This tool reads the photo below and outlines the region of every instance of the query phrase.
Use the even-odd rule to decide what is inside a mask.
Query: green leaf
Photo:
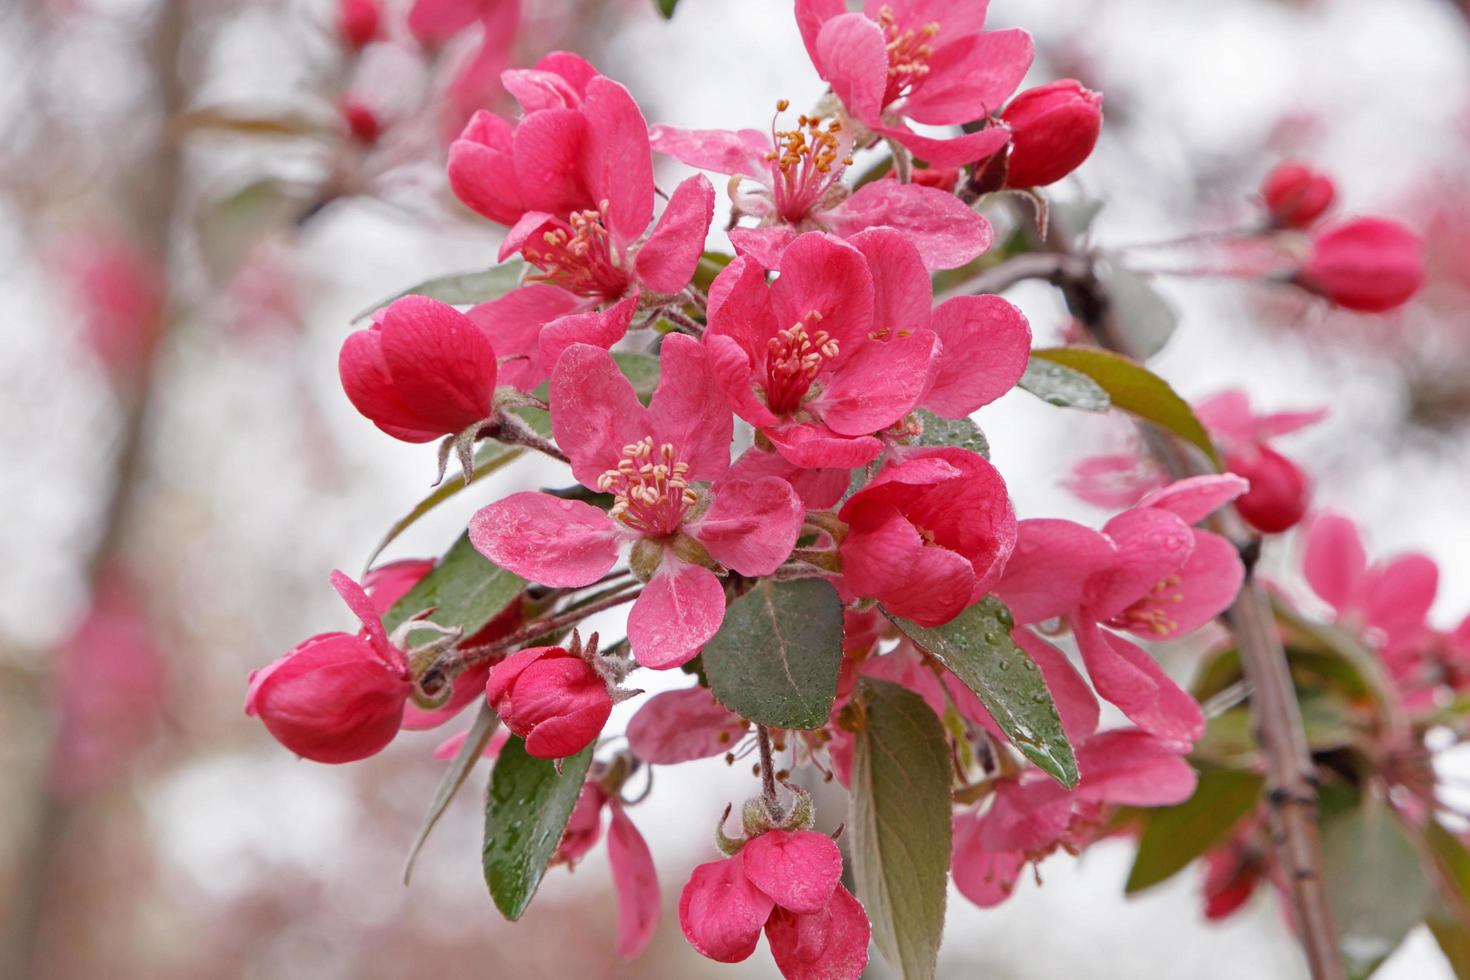
[[[1087,375],[1059,364],[1033,356],[1028,361],[1026,369],[1018,383],[1019,387],[1051,405],[1094,412],[1104,412],[1112,406],[1107,392]]]
[[[1109,263],[1105,271],[1105,280],[1116,319],[1138,357],[1145,360],[1155,355],[1165,346],[1177,327],[1179,318],[1176,310],[1155,288],[1149,281],[1119,264]]]
[[[733,259],[733,255],[716,251],[705,251],[698,261],[692,282],[699,289],[707,293],[713,281]]]
[[[1470,853],[1460,839],[1436,820],[1431,820],[1424,829],[1423,836],[1425,845],[1436,865],[1441,892],[1428,917],[1426,923],[1459,980],[1470,980]]]
[[[482,858],[485,878],[495,905],[507,919],[517,920],[528,906],[561,839],[593,758],[593,745],[561,761],[560,773],[552,760],[535,758],[526,752],[523,740],[514,736],[502,747],[493,771],[486,803],[486,819]]]
[[[1340,945],[1351,977],[1366,977],[1397,948],[1409,931],[1423,919],[1432,897],[1432,885],[1422,865],[1419,851],[1387,804],[1374,795],[1366,795],[1357,806],[1323,819],[1324,881]]]
[[[1426,924],[1450,965],[1456,980],[1470,980],[1470,925],[1449,915],[1435,914],[1426,919]]]
[[[766,579],[728,606],[720,631],[702,648],[702,663],[713,694],[725,707],[758,724],[785,729],[816,729],[826,724],[836,695],[837,677],[842,657],[843,611],[834,587],[819,578],[782,582]]]
[[[499,715],[482,699],[475,721],[460,748],[443,777],[407,856],[403,871],[403,881],[406,886],[409,882],[416,858],[448,805],[457,793],[484,752],[499,724]]]
[[[354,323],[398,299],[410,295],[422,295],[453,305],[470,305],[489,301],[500,297],[519,286],[524,265],[518,258],[484,270],[458,273],[432,278],[395,294],[372,305],[353,317]]]
[[[1197,789],[1190,799],[1179,805],[1143,811],[1146,822],[1125,891],[1131,895],[1168,879],[1204,853],[1225,840],[1238,821],[1253,810],[1260,798],[1264,777],[1254,772],[1223,769],[1207,769],[1201,772]]]
[[[991,456],[988,441],[979,426],[968,418],[953,420],[943,418],[923,409],[919,409],[914,414],[923,426],[918,441],[919,446],[952,446],[975,452],[987,459]]]
[[[289,227],[305,213],[311,200],[310,190],[270,177],[254,181],[224,197],[208,203],[200,208],[195,218],[195,226],[201,257],[206,270],[213,280],[224,281],[233,276],[249,253],[259,242]]]
[[[850,849],[858,895],[871,921],[874,943],[903,980],[927,980],[934,976],[944,923],[951,841],[950,760],[942,724],[921,697],[895,684],[865,678],[858,692],[860,708],[851,768]]]
[[[1220,460],[1210,437],[1189,406],[1164,380],[1133,360],[1111,352],[1087,347],[1059,347],[1033,351],[1032,356],[1065,366],[1088,376],[1108,393],[1112,405],[1158,426],[1197,447],[1219,468]]]
[[[432,620],[442,626],[459,628],[464,636],[471,636],[502,611],[522,593],[526,580],[493,564],[475,550],[466,533],[461,536],[434,568],[393,606],[383,618],[384,628],[390,632],[407,619],[427,609],[433,608]]]
[[[622,373],[633,386],[635,393],[643,404],[647,405],[658,383],[660,375],[659,361],[656,356],[640,352],[613,352],[612,357]]]
[[[996,597],[988,596],[946,624],[936,627],[923,627],[907,619],[884,613],[919,647],[937,659],[977,694],[995,721],[1024,754],[1065,787],[1075,786],[1078,779],[1076,760],[1061,725],[1057,709],[1038,667],[1011,639],[1012,618],[1009,610]]]
[[[680,0],[654,0],[656,8],[661,15],[666,19],[671,19]]]

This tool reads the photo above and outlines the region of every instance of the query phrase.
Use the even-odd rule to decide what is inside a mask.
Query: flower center
[[[565,222],[557,219],[539,236],[528,240],[521,250],[526,259],[541,270],[540,274],[525,277],[527,282],[542,281],[557,285],[577,294],[602,299],[620,298],[628,286],[628,274],[620,268],[613,254],[611,240],[603,219],[609,203],[603,200],[599,210],[573,211]]]
[[[1154,585],[1150,592],[1109,621],[1109,625],[1122,629],[1164,635],[1176,630],[1179,624],[1171,615],[1168,607],[1183,602],[1184,597],[1179,588],[1181,581],[1178,575],[1171,574]]]
[[[780,332],[768,341],[766,397],[768,408],[777,415],[788,415],[798,408],[820,370],[824,361],[836,357],[839,352],[839,342],[815,326],[822,314],[814,310],[807,313],[800,322]]]
[[[779,115],[789,107],[789,102],[783,98],[777,102],[777,113],[771,127],[773,149],[765,156],[771,166],[772,192],[779,217],[788,223],[799,224],[818,206],[835,185],[839,184],[845,168],[853,162],[841,136],[843,127],[839,120],[824,121],[823,117],[799,116],[795,129],[777,130]]]
[[[885,105],[910,92],[929,71],[928,61],[934,51],[931,42],[941,28],[937,22],[926,23],[916,29],[900,25],[891,7],[886,5],[880,8],[877,21],[884,33],[889,64],[887,89],[884,100]]]
[[[598,489],[615,495],[610,516],[647,535],[660,536],[671,534],[678,530],[688,509],[698,501],[697,493],[688,485],[689,464],[678,460],[673,444],[665,443],[655,447],[651,435],[638,442],[624,446],[618,464],[601,475],[597,480]]]

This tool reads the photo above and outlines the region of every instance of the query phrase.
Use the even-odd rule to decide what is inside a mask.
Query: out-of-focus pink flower
[[[1003,478],[982,456],[962,449],[941,448],[886,467],[844,505],[839,515],[850,527],[841,544],[844,591],[855,597],[878,599],[890,612],[932,627],[948,621],[990,591],[1000,577],[1016,540],[1016,521]]]
[[[135,243],[115,235],[100,233],[66,242],[59,251],[56,264],[81,316],[81,333],[88,347],[115,378],[124,379],[137,373],[150,356],[163,326],[165,307],[165,271]]]
[[[503,14],[506,7],[519,8],[519,0],[414,0],[407,16],[407,26],[413,37],[426,48],[438,48],[461,32],[478,23],[494,20]]]
[[[660,383],[646,409],[607,351],[581,344],[570,347],[559,360],[549,388],[552,422],[557,445],[570,456],[573,474],[584,487],[615,496],[610,513],[586,503],[533,492],[516,493],[481,510],[471,519],[469,533],[474,546],[498,565],[546,586],[577,587],[594,583],[614,566],[624,545],[634,544],[635,573],[649,576],[629,615],[628,634],[635,657],[645,666],[661,669],[685,664],[717,630],[724,616],[724,593],[714,568],[722,566],[750,576],[770,575],[795,546],[805,512],[787,482],[771,476],[752,481],[726,479],[733,420],[713,380],[704,347],[692,338],[674,333],[662,342]]]
[[[717,702],[707,688],[696,686],[682,690],[662,692],[648,699],[630,721],[626,732],[630,749],[641,761],[658,765],[668,765],[727,754],[748,733],[749,723]]]
[[[575,754],[597,738],[610,715],[613,704],[606,683],[587,661],[561,647],[537,647],[520,650],[491,669],[486,687],[487,702],[499,713],[503,722],[515,734],[524,738],[528,754],[542,758],[561,758]]]
[[[1390,656],[1427,635],[1426,616],[1437,592],[1438,572],[1436,563],[1426,555],[1413,553],[1369,564],[1357,526],[1347,517],[1329,512],[1314,518],[1308,531],[1304,560],[1304,574],[1312,590],[1335,610],[1339,619],[1349,626],[1369,631],[1370,639]]]
[[[802,116],[794,130],[772,130],[769,135],[753,130],[688,130],[659,125],[650,129],[652,148],[694,167],[731,175],[730,194],[738,214],[759,218],[758,228],[731,228],[730,237],[738,252],[751,255],[768,268],[777,268],[781,251],[802,231],[826,230],[847,238],[869,227],[886,226],[906,233],[930,269],[954,268],[970,261],[988,249],[993,234],[987,221],[951,193],[958,175],[950,169],[948,187],[924,182],[918,175],[940,175],[941,171],[921,170],[911,184],[874,180],[851,193],[841,180],[851,160],[851,135],[840,122]],[[755,191],[742,186],[743,182],[756,185]]]
[[[360,587],[341,572],[332,573],[333,585],[363,625],[361,634],[326,633],[307,640],[270,665],[252,673],[245,704],[246,714],[260,717],[274,738],[300,756],[324,763],[343,763],[363,759],[380,751],[396,736],[412,686],[406,655],[390,644],[372,601]]]
[[[597,782],[589,781],[584,784],[572,811],[552,859],[553,863],[574,866],[600,841],[602,832],[601,813],[608,800],[607,792]]]
[[[406,296],[391,303],[369,328],[350,334],[340,351],[339,371],[344,390],[356,409],[387,434],[408,442],[425,442],[461,432],[491,417],[497,376],[496,353],[485,333],[463,314],[442,302],[422,296]]]
[[[52,791],[66,798],[90,791],[123,772],[155,728],[166,697],[167,663],[148,623],[141,596],[122,572],[113,569],[100,577],[85,616],[59,651],[54,681],[57,730],[50,780]]]
[[[753,953],[763,928],[778,967],[789,980],[857,980],[866,965],[871,928],[861,904],[840,884],[843,858],[832,839],[812,831],[771,830],[748,841],[737,855],[696,867],[680,895],[679,910],[681,928],[695,950],[713,960],[730,963],[742,961]]]
[[[380,36],[382,10],[377,0],[338,0],[336,7],[336,28],[338,35],[345,47],[354,52],[361,50]]]
[[[1310,480],[1300,467],[1269,445],[1269,440],[1315,423],[1326,415],[1326,408],[1257,416],[1251,408],[1248,396],[1241,389],[1230,389],[1195,405],[1195,412],[1225,454],[1226,468],[1250,481],[1250,490],[1235,501],[1235,506],[1245,520],[1262,533],[1280,533],[1296,525],[1304,515],[1310,502],[1311,490]]]
[[[1136,725],[1165,739],[1191,743],[1203,732],[1204,719],[1197,702],[1177,686],[1142,648],[1100,627],[1104,625],[1151,639],[1167,639],[1194,630],[1219,614],[1236,596],[1245,573],[1236,549],[1225,538],[1190,526],[1248,489],[1245,480],[1229,474],[1185,479],[1150,494],[1136,506],[1112,518],[1100,533],[1069,521],[1048,519],[1020,521],[1016,546],[997,589],[1020,625],[1067,616],[1097,693],[1120,708]]]
[[[369,147],[375,144],[382,134],[383,127],[378,115],[371,106],[360,100],[347,96],[339,103],[339,112],[348,132],[354,140],[363,145]]]
[[[620,798],[612,796],[597,783],[590,781],[584,784],[552,862],[575,866],[602,836],[601,812],[605,806],[611,814],[607,835],[609,862],[619,907],[618,956],[631,961],[642,955],[656,930],[661,910],[660,889],[651,852],[645,840],[630,819]]]
[[[1313,237],[1311,252],[1294,279],[1297,284],[1343,308],[1363,312],[1384,312],[1403,305],[1417,293],[1424,280],[1423,246],[1418,236],[1397,222],[1370,217],[1345,220],[1319,230]]]
[[[1006,181],[1008,186],[1022,188],[1044,186],[1058,181],[1076,169],[1091,155],[1099,137],[1102,120],[1102,97],[1071,78],[1023,91],[1002,111],[1000,119],[1011,127],[1011,146]]]
[[[1262,200],[1274,227],[1300,229],[1309,227],[1331,207],[1336,195],[1335,185],[1330,177],[1302,163],[1284,162],[1272,169],[1263,180],[1260,189]]]
[[[797,0],[796,18],[809,54],[820,76],[829,82],[849,114],[876,133],[897,140],[919,158],[939,167],[958,166],[988,158],[1007,144],[1008,132],[1003,125],[948,139],[921,136],[902,120],[941,126],[968,123],[998,110],[1024,77],[1034,56],[1031,37],[1022,30],[983,31],[987,3],[966,0],[895,0],[887,3],[867,2],[862,12],[848,12],[843,0]]]
[[[1268,864],[1260,844],[1254,840],[1259,831],[1258,822],[1253,820],[1245,823],[1227,843],[1206,853],[1204,857],[1204,872],[1203,893],[1205,901],[1204,913],[1207,920],[1214,922],[1223,920],[1242,907],[1254,893],[1258,885],[1266,876]]]
[[[501,80],[503,75],[514,63],[516,44],[521,25],[521,0],[501,0],[491,4],[479,20],[483,32],[478,45],[454,71],[444,93],[440,130],[447,144],[458,135],[475,112],[505,102],[507,94]]]
[[[1130,451],[1086,457],[1075,465],[1064,482],[1067,488],[1080,499],[1099,507],[1117,509],[1130,507],[1150,491],[1168,483],[1167,473],[1154,461],[1136,447]]]

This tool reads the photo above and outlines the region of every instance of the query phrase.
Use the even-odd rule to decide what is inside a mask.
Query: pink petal
[[[748,356],[749,363],[763,378],[768,341],[784,326],[778,322],[772,308],[771,290],[766,283],[766,269],[758,262],[747,256],[736,256],[715,279],[709,292],[707,341],[720,336],[726,337]]]
[[[604,221],[615,241],[622,245],[633,242],[647,230],[653,211],[654,188],[651,151],[649,146],[646,122],[633,98],[622,85],[598,75],[588,81],[583,110],[587,119],[587,140],[582,162],[587,187],[595,204],[608,203]]]
[[[1012,631],[1012,637],[1040,669],[1048,689],[1056,705],[1066,735],[1073,744],[1077,744],[1096,731],[1100,716],[1100,707],[1096,697],[1076,669],[1062,652],[1028,628],[1018,627]]]
[[[375,651],[389,666],[400,667],[406,662],[402,653],[390,644],[374,602],[360,586],[343,572],[334,569],[329,578],[334,589],[359,620]]]
[[[500,358],[505,359],[500,368],[500,382],[527,391],[532,390],[549,377],[554,361],[546,361],[540,356],[539,338],[544,325],[583,307],[585,301],[560,287],[537,283],[516,288],[498,299],[476,305],[466,315],[486,333]]]
[[[1341,613],[1350,607],[1365,576],[1368,561],[1355,524],[1350,519],[1329,513],[1316,518],[1308,532],[1304,562],[1305,577],[1315,593]]]
[[[912,524],[894,508],[886,517],[861,529],[854,526],[841,545],[845,587],[857,596],[878,599],[891,613],[913,619],[925,626],[938,625],[953,618],[969,604],[976,582],[973,566],[962,556],[943,547],[927,547]]]
[[[764,182],[770,179],[769,166],[765,156],[771,149],[770,136],[755,130],[693,130],[656,124],[649,129],[650,143],[654,151],[670,156],[692,167],[728,175],[740,175]]]
[[[569,456],[574,477],[585,486],[596,489],[598,478],[620,461],[623,448],[646,437],[651,430],[645,410],[629,382],[606,350],[585,344],[574,344],[566,349],[557,362],[551,378],[550,400],[553,431],[557,445]]]
[[[1227,389],[1193,406],[1197,418],[1217,438],[1227,443],[1246,444],[1257,440],[1256,419],[1251,408],[1248,395],[1242,389]]]
[[[724,592],[719,579],[708,569],[667,556],[635,602],[628,618],[627,631],[633,653],[639,664],[652,669],[669,669],[687,663],[718,630],[723,618],[725,606]]]
[[[904,332],[914,332],[929,328],[933,295],[930,276],[916,247],[904,233],[888,227],[879,227],[860,231],[850,236],[849,242],[863,254],[872,278],[874,297],[873,328],[880,333],[885,330],[894,335]],[[881,183],[894,183],[886,181],[875,181],[864,188],[869,188]]]
[[[881,126],[876,128],[880,134],[894,138],[921,159],[936,167],[955,167],[986,159],[998,152],[1010,141],[1010,130],[1003,125],[992,125],[980,131],[948,139],[940,139],[922,136],[903,126]]]
[[[817,38],[823,25],[830,19],[846,12],[845,0],[795,0],[795,11],[798,27],[808,53],[820,76],[822,69],[817,48]]]
[[[839,884],[833,893],[831,901],[818,912],[807,915],[791,913],[778,908],[767,921],[765,929],[773,958],[785,980],[859,980],[867,964],[871,927],[865,912],[858,900]]]
[[[1149,639],[1168,639],[1193,631],[1221,614],[1236,597],[1244,578],[1244,569],[1237,548],[1226,539],[1210,532],[1194,530],[1195,546],[1189,558],[1173,577],[1176,581],[1162,583],[1151,593],[1122,613],[1113,623],[1120,628],[1129,629]]]
[[[548,656],[561,657],[564,652],[560,647],[551,646],[526,647],[495,664],[489,674],[485,687],[485,696],[492,706],[509,692],[512,685],[529,667]]]
[[[1019,851],[1025,853],[1043,851],[1057,843],[1066,831],[1072,817],[1073,801],[1071,792],[1036,770],[1029,770],[1014,778],[997,780],[992,806],[983,819],[979,836],[984,847],[991,852]]]
[[[513,225],[527,209],[514,169],[512,125],[500,117],[482,110],[474,113],[461,135],[449,147],[447,170],[450,185],[456,196],[471,209],[493,221],[507,225]]]
[[[344,391],[355,408],[381,430],[393,437],[404,441],[418,443],[432,441],[444,435],[444,431],[423,421],[405,404],[397,391],[382,354],[381,331],[376,325],[372,328],[356,331],[348,336],[339,354],[339,373]]]
[[[523,249],[527,243],[541,236],[549,226],[554,226],[558,219],[555,215],[543,210],[528,210],[520,216],[501,242],[497,255],[497,260],[503,262]]]
[[[798,233],[788,225],[774,225],[761,227],[737,227],[729,229],[727,236],[738,255],[748,256],[765,269],[776,269],[786,248],[798,237]]]
[[[1256,431],[1258,438],[1266,439],[1294,432],[1317,423],[1329,415],[1329,409],[1323,406],[1315,409],[1274,413],[1256,418]]]
[[[626,815],[622,806],[615,799],[611,806],[611,818],[608,830],[608,855],[619,906],[619,924],[618,955],[625,959],[635,959],[643,953],[657,928],[660,911],[660,890],[652,855],[645,840]]]
[[[1149,493],[1138,502],[1137,507],[1152,507],[1172,512],[1189,524],[1196,524],[1215,511],[1245,493],[1250,485],[1246,480],[1234,474],[1209,474],[1179,480]]]
[[[979,907],[986,908],[1000,904],[1011,894],[1026,863],[1025,856],[1018,852],[994,852],[986,849],[981,842],[982,819],[971,812],[956,815],[953,822],[953,836],[952,875],[955,886],[964,897]]]
[[[719,479],[729,467],[733,422],[730,410],[711,372],[705,347],[692,337],[672,333],[665,338],[660,349],[660,379],[647,411],[655,442],[673,444],[679,459],[689,464],[689,481],[711,481]]]
[[[851,471],[842,468],[806,469],[796,467],[778,453],[765,451],[753,445],[737,458],[726,475],[727,480],[755,481],[767,476],[775,476],[789,483],[807,509],[819,510],[831,508],[839,502],[851,483]]]
[[[1409,554],[1383,566],[1376,566],[1366,574],[1361,588],[1359,601],[1368,624],[1383,631],[1391,641],[1422,630],[1437,590],[1438,568],[1433,560],[1423,554]]]
[[[746,576],[770,575],[790,555],[800,534],[805,512],[800,500],[789,484],[779,477],[771,476],[754,481],[728,480],[716,485],[712,504],[698,522],[686,528],[709,552],[716,561]]]
[[[813,59],[823,78],[827,81],[850,114],[871,127],[880,121],[888,82],[888,58],[884,34],[878,24],[862,14],[848,13],[832,17],[821,26],[816,38],[816,53]]]
[[[836,434],[825,426],[814,423],[805,423],[764,428],[760,429],[783,457],[796,466],[807,468],[852,468],[865,465],[878,457],[884,444],[873,436],[846,437]]]
[[[746,876],[752,884],[771,897],[777,906],[794,912],[810,914],[820,911],[830,899],[841,878],[843,863],[840,851],[831,838],[814,831],[797,831],[771,830],[748,841],[740,854]]]
[[[1150,508],[1134,508],[1115,517],[1104,526],[1103,532],[1116,546],[1116,557],[1113,568],[1096,576],[1088,583],[1084,596],[1086,604],[1102,619],[1109,619],[1143,598],[1164,579],[1182,567],[1195,545],[1194,531],[1185,521],[1169,511]]]
[[[774,426],[780,421],[757,396],[755,387],[758,376],[748,352],[732,336],[707,332],[704,340],[709,354],[709,368],[731,409],[744,420],[757,427]]]
[[[696,866],[681,894],[679,904],[680,923],[685,936],[696,951],[709,958],[726,963],[739,962],[749,957],[756,947],[762,928],[775,907],[772,899],[749,882],[738,856]]]
[[[585,59],[575,53],[559,50],[548,53],[536,62],[535,69],[554,73],[562,77],[580,98],[585,97],[589,82],[599,74],[595,67]]]
[[[1065,487],[1080,499],[1095,506],[1111,510],[1134,506],[1144,494],[1163,485],[1167,478],[1157,463],[1135,451],[1090,456],[1078,461],[1064,481]]]
[[[872,276],[863,255],[840,239],[822,233],[810,232],[800,236],[782,253],[779,276],[771,288],[771,306],[777,330],[803,322],[813,311],[821,316],[817,326],[839,342],[838,364],[864,343],[873,324],[873,289]]]
[[[494,351],[487,337],[464,314],[439,301],[419,296],[407,296],[393,302],[384,313],[381,327],[383,356],[399,396],[420,419],[444,425],[446,432],[454,432],[490,415],[497,374]]]
[[[556,365],[562,353],[574,344],[583,344],[607,350],[625,336],[633,315],[637,310],[639,299],[636,291],[604,310],[593,310],[561,316],[547,322],[538,334],[536,356],[533,363],[546,372],[542,377],[546,377]]]
[[[547,109],[525,117],[516,128],[513,141],[515,176],[521,187],[527,209],[559,215],[596,206],[596,200],[582,178],[581,159],[587,137],[587,120],[582,111],[571,109]]]
[[[917,249],[926,267],[932,270],[958,268],[984,253],[992,244],[993,232],[987,220],[953,195],[936,188],[877,179],[865,185],[837,206],[821,215],[821,219],[840,235],[850,237],[867,228],[885,226],[903,232]]]
[[[1099,694],[1115,705],[1139,727],[1171,741],[1191,743],[1203,734],[1205,721],[1198,703],[1174,683],[1145,651],[1129,641],[1100,629],[1086,615],[1072,617],[1072,626],[1089,676]]]
[[[669,765],[722,755],[730,751],[746,735],[747,725],[741,718],[718,703],[706,688],[696,687],[660,693],[646,700],[630,721],[626,732],[630,748],[639,759],[654,765]]]
[[[444,740],[433,751],[433,756],[436,760],[447,761],[456,757],[468,736],[469,731],[462,731]],[[482,753],[483,758],[496,758],[510,737],[509,731],[502,727],[497,729]]]
[[[1188,763],[1173,746],[1146,732],[1133,730],[1112,730],[1092,737],[1077,747],[1077,758],[1081,779],[1075,793],[1080,800],[1126,806],[1167,806],[1183,802],[1193,796],[1198,777]]]
[[[1070,521],[1055,519],[1035,519],[1018,522],[1017,542],[996,591],[1010,609],[1017,623],[1032,623],[1063,615],[1080,604],[1086,582],[1093,575],[1111,567],[1115,559],[1115,548],[1107,538],[1095,531]]]
[[[552,587],[572,587],[590,584],[610,570],[617,560],[621,545],[614,524],[604,511],[581,501],[565,500],[537,492],[519,492],[479,510],[469,521],[469,537],[477,550],[498,566],[530,580]]]
[[[934,310],[931,326],[942,342],[942,354],[932,388],[922,401],[923,406],[943,417],[963,418],[1014,388],[1024,371],[1030,354],[1031,333],[1028,322],[1018,308],[998,295],[954,297]]]
[[[636,260],[637,276],[643,285],[656,292],[676,294],[690,283],[703,250],[714,209],[714,190],[708,179],[701,175],[695,175],[680,183],[676,188],[647,241],[639,251]]]
[[[1020,28],[980,33],[965,53],[962,62],[943,69],[935,66],[913,95],[904,102],[902,109],[904,115],[918,122],[934,125],[958,124],[981,118],[998,110],[1015,91],[1030,68],[1034,55],[1034,44],[1029,34]],[[940,61],[944,51],[941,47],[932,61]]]
[[[908,414],[930,388],[938,368],[940,344],[936,335],[927,329],[883,341],[871,340],[860,345],[854,354],[825,376],[822,391],[808,402],[830,429],[840,435],[859,436],[880,431]]]

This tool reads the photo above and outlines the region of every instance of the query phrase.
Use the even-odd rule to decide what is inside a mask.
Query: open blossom
[[[346,394],[357,410],[390,436],[409,442],[424,442],[457,434],[491,417],[498,372],[496,353],[485,333],[466,316],[443,302],[421,296],[404,296],[383,309],[370,328],[352,333],[344,343],[339,356],[339,371]]]
[[[439,47],[461,32],[476,24],[502,16],[505,8],[519,8],[519,0],[413,0],[407,15],[407,25],[410,33],[421,44],[430,48]]]
[[[1098,532],[1067,520],[1043,519],[1020,521],[1016,546],[997,590],[1021,625],[1064,616],[1072,628],[1088,672],[1099,694],[1122,710],[1138,727],[1167,739],[1188,742],[1199,737],[1205,723],[1197,702],[1177,686],[1144,650],[1102,626],[1160,641],[1192,631],[1222,612],[1236,596],[1245,573],[1236,549],[1225,538],[1190,526],[1247,490],[1246,480],[1229,474],[1185,479],[1150,494],[1136,506],[1114,517]]]
[[[1424,281],[1423,245],[1419,237],[1399,223],[1379,218],[1358,218],[1337,222],[1314,233],[1310,254],[1296,275],[1295,282],[1307,290],[1319,294],[1338,306],[1359,312],[1386,312],[1404,304],[1416,294]]]
[[[646,122],[629,92],[574,55],[558,52],[544,58],[535,69],[504,73],[504,82],[527,112],[516,126],[488,112],[477,112],[449,150],[449,180],[454,191],[467,206],[510,229],[499,253],[502,260],[517,253],[535,268],[524,287],[469,313],[488,330],[505,358],[508,382],[526,388],[546,379],[560,352],[577,341],[607,348],[625,334],[642,290],[665,295],[681,292],[693,277],[713,212],[713,187],[701,174],[678,184],[653,230],[654,186]]]
[[[633,570],[648,581],[629,614],[628,634],[635,657],[645,666],[667,669],[689,661],[718,628],[724,616],[724,592],[714,569],[722,566],[751,577],[773,573],[794,547],[805,512],[791,487],[782,479],[726,480],[733,421],[711,377],[704,348],[690,337],[674,334],[662,342],[660,382],[647,409],[606,350],[575,344],[559,360],[549,389],[553,430],[558,445],[570,458],[574,476],[585,487],[614,496],[612,511],[535,492],[516,493],[479,511],[470,521],[470,541],[493,562],[533,581],[558,588],[593,584],[612,568],[625,545],[633,545]]]
[[[930,269],[954,268],[969,262],[989,248],[993,234],[987,220],[953,196],[954,174],[945,190],[915,182],[872,181],[852,192],[842,180],[851,161],[852,135],[839,119],[801,116],[793,129],[777,130],[775,121],[768,135],[755,130],[690,130],[658,125],[650,129],[652,148],[692,166],[732,176],[728,186],[737,214],[759,218],[759,227],[732,227],[728,236],[739,253],[752,255],[767,268],[777,268],[780,252],[802,231],[819,230],[847,237],[869,227],[884,226],[906,232]]]
[[[371,600],[359,586],[340,572],[333,572],[331,583],[364,626],[360,634],[324,633],[307,640],[270,665],[252,673],[245,704],[246,714],[260,717],[273,737],[302,757],[325,763],[342,763],[360,760],[383,750],[400,729],[404,707],[413,687],[405,654],[390,643]]]
[[[1267,174],[1260,187],[1261,198],[1274,227],[1300,229],[1309,227],[1330,208],[1335,198],[1335,185],[1330,177],[1301,163],[1287,162],[1278,165]]]
[[[1076,169],[1091,155],[1099,136],[1102,120],[1101,95],[1086,88],[1073,79],[1065,79],[1021,92],[1006,108],[999,117],[1011,128],[1011,143],[1006,182],[1011,187],[1038,187],[1056,182]]]
[[[989,592],[999,578],[1016,540],[1016,521],[1002,477],[982,456],[962,449],[939,448],[886,467],[843,506],[838,516],[850,526],[841,544],[844,590],[857,597],[876,598],[891,612],[931,627],[948,621]]]
[[[810,831],[771,830],[749,840],[736,855],[696,867],[679,898],[680,923],[688,941],[701,954],[718,962],[735,963],[751,956],[764,929],[775,962],[787,980],[857,980],[866,965],[871,928],[860,902],[841,885],[842,857],[834,841],[822,834]]]
[[[561,647],[535,647],[522,650],[497,664],[490,672],[486,687],[486,699],[513,733],[525,739],[527,753],[542,758],[561,758],[575,754],[597,738],[611,713],[612,700],[606,683],[586,660]]]
[[[1296,525],[1305,514],[1311,498],[1311,483],[1305,472],[1294,462],[1274,449],[1268,440],[1314,424],[1326,415],[1325,409],[1255,415],[1251,409],[1248,397],[1241,389],[1230,389],[1196,405],[1196,413],[1223,452],[1227,469],[1249,480],[1250,490],[1235,501],[1236,509],[1247,522],[1263,533],[1280,533]]]
[[[778,278],[768,287],[763,267],[748,257],[737,257],[712,284],[706,342],[716,377],[735,412],[760,430],[763,437],[790,463],[801,468],[850,468],[871,462],[884,448],[876,434],[921,405],[950,418],[966,415],[1009,389],[1023,372],[1030,330],[1014,307],[993,297],[958,298],[931,310],[932,294],[928,276],[914,246],[895,230],[878,228],[860,233],[848,242],[815,231],[800,236],[782,253]]]
[[[1348,517],[1328,512],[1314,518],[1308,531],[1303,571],[1312,590],[1335,610],[1339,619],[1354,628],[1366,630],[1389,658],[1424,636],[1427,630],[1426,618],[1437,591],[1438,567],[1427,555],[1412,553],[1370,564],[1357,527]]]
[[[805,45],[819,74],[829,83],[849,114],[877,134],[895,139],[919,158],[939,167],[962,165],[990,157],[1007,143],[1008,131],[1002,125],[948,139],[919,135],[903,121],[942,126],[969,123],[998,110],[1025,76],[1033,58],[1031,37],[1022,30],[983,31],[987,3],[970,0],[867,0],[861,12],[847,12],[844,0],[797,0],[796,17]]]

